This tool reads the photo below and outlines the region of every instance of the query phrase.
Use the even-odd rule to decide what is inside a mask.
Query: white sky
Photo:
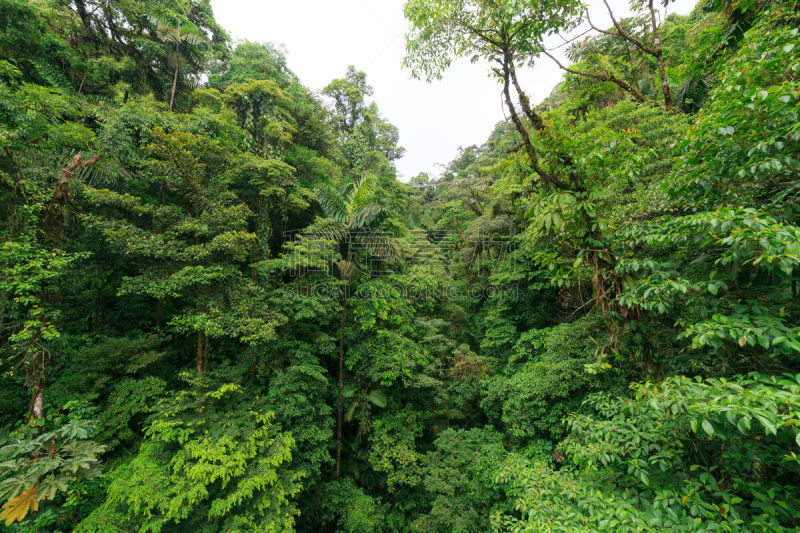
[[[411,79],[410,74],[401,65],[405,50],[404,36],[408,26],[403,14],[404,0],[212,0],[215,17],[234,39],[276,43],[285,47],[289,66],[312,91],[319,92],[331,79],[343,77],[350,63],[367,73],[367,80],[374,88],[374,98],[384,116],[399,128],[401,145],[406,148],[406,156],[396,164],[404,182],[423,170],[437,176],[442,167],[456,156],[458,147],[484,143],[497,122],[504,118],[499,84],[488,76],[488,66],[466,61],[453,65],[442,80],[431,83]],[[562,72],[546,57],[522,74],[524,88],[536,104],[547,96],[561,78]],[[591,20],[601,28],[611,24],[601,0],[589,0]],[[670,12],[689,14],[696,0],[677,0],[670,5]],[[627,0],[609,0],[617,18],[625,17],[629,12]],[[557,37],[551,44],[561,42]]]

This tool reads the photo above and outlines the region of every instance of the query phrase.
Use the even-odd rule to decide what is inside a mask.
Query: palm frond
[[[348,207],[345,199],[337,189],[328,183],[324,183],[314,188],[315,194],[326,216],[342,224],[346,224],[348,217]]]
[[[38,75],[51,86],[58,89],[65,89],[73,87],[61,71],[53,65],[47,62],[39,60],[34,60],[33,64]]]
[[[181,35],[178,31],[165,25],[161,25],[157,27],[156,33],[159,39],[167,43],[176,45],[180,44],[181,40]]]
[[[400,252],[397,243],[392,236],[384,232],[368,231],[363,231],[352,234],[353,240],[355,241],[372,255],[386,262],[394,262],[399,258]]]
[[[160,26],[167,26],[164,20],[152,14],[144,14],[144,19],[148,22],[151,27],[156,28]]]
[[[355,212],[359,210],[364,206],[368,204],[374,203],[377,193],[377,183],[375,179],[372,175],[366,174],[357,179],[348,192],[347,198],[347,202],[351,207],[351,212]]]
[[[146,19],[155,30],[156,36],[163,42],[177,46],[183,43],[194,46],[211,44],[207,36],[192,32],[183,33],[179,30],[170,26],[163,20],[153,15],[147,15]]]
[[[195,46],[205,45],[209,42],[207,38],[201,35],[190,33],[188,34],[182,34],[182,41],[187,44]]]
[[[352,212],[348,222],[348,227],[352,229],[357,229],[368,228],[377,218],[379,216],[387,211],[384,205],[374,202],[369,204],[361,206],[358,210]]]
[[[313,240],[318,239],[328,240],[338,242],[344,241],[348,234],[348,230],[346,226],[332,218],[326,218],[324,219],[319,219],[304,230],[304,235]]]
[[[79,171],[78,176],[82,182],[94,188],[100,188],[109,189],[118,192],[122,192],[127,188],[127,184],[133,179],[133,174],[113,156],[109,156],[103,158],[94,165],[85,168]]]

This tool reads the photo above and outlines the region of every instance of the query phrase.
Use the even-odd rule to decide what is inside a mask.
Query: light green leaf
[[[384,393],[378,390],[373,390],[375,391],[370,392],[367,398],[370,402],[377,406],[384,409],[387,405],[387,399]]]

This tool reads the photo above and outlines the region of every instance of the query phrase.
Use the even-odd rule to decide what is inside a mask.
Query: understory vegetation
[[[578,0],[408,0],[404,11],[410,25],[404,66],[410,75],[434,81],[464,57],[496,78],[507,116],[480,146],[465,147],[437,179],[422,173],[407,184],[398,180],[399,131],[379,112],[366,74],[353,66],[315,95],[292,73],[280,48],[266,43],[233,42],[214,19],[209,0],[0,0],[0,532],[153,532],[314,531],[368,532],[797,531],[800,525],[800,19],[795,0],[702,0],[689,15],[665,14],[652,0],[633,2],[634,14],[598,28]],[[558,87],[538,106],[531,102],[516,70],[554,60],[565,73]],[[550,39],[583,28],[571,42]],[[568,65],[549,45],[567,49]]]

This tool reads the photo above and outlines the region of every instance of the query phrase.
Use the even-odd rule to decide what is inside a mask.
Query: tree
[[[68,491],[73,490],[82,481],[95,479],[101,475],[99,456],[106,450],[91,439],[97,431],[98,421],[90,417],[95,413],[84,404],[73,402],[65,406],[66,416],[53,417],[47,421],[39,419],[33,424],[26,424],[14,431],[0,446],[0,501],[5,501],[0,518],[8,526],[17,521],[22,522],[30,513],[38,510],[42,502],[65,496]]]
[[[576,186],[575,180],[566,181],[558,176],[557,171],[546,169],[543,165],[528,128],[538,131],[545,130],[545,125],[539,113],[534,110],[518,79],[516,66],[530,62],[542,46],[542,40],[546,35],[567,28],[575,22],[575,18],[582,6],[578,1],[566,0],[553,4],[532,0],[492,3],[473,0],[459,0],[455,2],[440,0],[412,0],[405,6],[405,14],[413,26],[407,38],[407,55],[404,62],[415,77],[424,77],[429,80],[440,78],[455,58],[466,57],[479,58],[489,62],[492,72],[503,84],[502,94],[514,125],[523,140],[531,169],[537,173],[546,185],[566,189]],[[511,84],[515,91],[528,126],[519,115],[511,97]]]
[[[419,174],[413,177],[408,181],[409,185],[418,185],[425,184],[431,181],[430,175],[426,172],[420,172]]]
[[[373,89],[367,82],[365,73],[357,70],[351,64],[345,78],[335,79],[323,89],[323,94],[333,100],[333,125],[340,137],[340,141],[348,166],[356,173],[374,170],[381,163],[374,161],[373,153],[378,153],[390,162],[402,157],[405,149],[398,147],[399,135],[397,128],[384,120],[381,116],[376,104],[367,100],[373,93]]]
[[[291,435],[275,424],[273,412],[267,410],[255,396],[237,384],[220,382],[224,375],[209,376],[208,390],[193,387],[164,402],[153,417],[138,454],[116,469],[108,493],[108,504],[99,508],[80,525],[80,532],[106,531],[110,525],[117,527],[137,527],[142,531],[158,532],[175,524],[191,528],[207,527],[209,523],[222,530],[291,531],[298,511],[293,499],[301,489],[301,474],[290,468],[295,442]]]
[[[800,503],[796,482],[800,472],[794,450],[784,457],[787,446],[796,447],[794,406],[799,403],[797,375],[778,377],[754,374],[723,379],[695,380],[676,376],[659,383],[633,384],[634,397],[615,397],[601,392],[586,400],[587,412],[569,417],[570,436],[558,448],[565,467],[555,472],[542,463],[511,454],[496,479],[518,505],[514,513],[496,513],[494,526],[503,531],[549,528],[553,531],[601,530],[611,523],[623,531],[660,530],[680,531],[708,526],[756,531],[792,531]]]
[[[631,45],[637,50],[652,57],[656,62],[663,102],[663,107],[668,110],[674,110],[674,105],[665,65],[664,53],[659,32],[658,14],[653,1],[639,2],[635,5],[639,11],[647,11],[647,21],[640,17],[635,17],[627,21],[618,21],[607,1],[603,0],[612,22],[615,30],[611,31],[598,28],[592,22],[587,11],[585,15],[586,20],[592,29],[601,34]],[[633,85],[607,69],[597,70],[582,70],[565,66],[543,46],[542,53],[550,58],[563,70],[572,74],[585,77],[602,82],[607,81],[615,84],[631,95],[639,102],[648,102],[652,101]]]
[[[291,142],[293,134],[297,132],[297,125],[291,113],[291,97],[272,80],[250,80],[246,82],[230,84],[226,89],[224,97],[239,119],[240,126],[248,132],[253,150],[264,158],[274,158],[283,155],[286,147]]]
[[[333,99],[335,114],[335,122],[337,129],[346,134],[352,134],[363,120],[367,107],[367,97],[372,96],[373,89],[366,81],[366,73],[356,70],[355,66],[349,65],[345,78],[334,80],[323,89],[323,94]]]
[[[671,13],[654,29],[655,4],[634,2],[635,14],[586,39],[567,42],[570,72],[542,103],[530,102],[519,72],[538,59],[547,36],[585,18],[585,7],[569,0],[410,0],[409,66],[431,80],[460,57],[487,63],[499,83],[505,116],[480,144],[460,149],[435,186],[419,192],[397,180],[398,130],[380,115],[367,75],[351,67],[317,96],[300,82],[280,46],[229,42],[206,0],[0,0],[0,525],[15,532],[322,531],[795,531],[800,513],[800,106],[800,18],[794,0],[702,2],[690,14]],[[205,36],[206,44],[190,45],[185,35]],[[170,53],[186,64],[176,73]]]
[[[646,7],[649,17],[651,43],[646,43],[632,33],[625,30],[615,18],[611,9],[606,0],[603,1],[608,11],[617,33],[609,32],[597,29],[592,23],[592,28],[602,33],[614,36],[618,36],[631,43],[643,52],[651,56],[656,59],[661,85],[661,89],[665,108],[670,109],[673,107],[673,102],[669,82],[667,76],[659,32],[659,27],[658,18],[653,0],[648,0],[637,5],[640,10]]]
[[[347,185],[339,190],[330,185],[321,185],[315,191],[319,202],[327,218],[319,221],[306,230],[310,234],[316,234],[338,242],[342,259],[339,262],[339,272],[344,285],[339,333],[338,389],[337,398],[337,431],[336,478],[339,478],[341,466],[342,423],[343,409],[343,382],[345,349],[344,340],[347,311],[348,287],[355,278],[357,268],[352,256],[354,243],[363,244],[369,252],[383,259],[393,259],[397,254],[396,247],[392,239],[386,235],[373,231],[371,227],[387,210],[379,200],[374,177],[364,176],[355,182]]]
[[[159,39],[169,46],[168,61],[170,66],[174,71],[172,86],[169,104],[169,110],[172,111],[174,102],[179,72],[187,66],[192,58],[196,56],[199,49],[208,45],[208,41],[207,37],[191,32],[187,33],[170,27],[157,19],[152,20],[156,25],[156,33]]]
[[[18,92],[2,87],[0,98],[4,126],[0,140],[10,173],[3,176],[6,236],[0,252],[4,273],[0,282],[0,288],[8,299],[6,310],[10,319],[5,325],[12,370],[21,372],[31,393],[28,416],[37,419],[44,417],[46,384],[61,333],[59,325],[62,316],[60,305],[64,292],[62,284],[64,278],[78,261],[87,257],[87,253],[70,250],[68,244],[73,214],[75,192],[79,187],[81,174],[102,160],[102,153],[86,158],[80,153],[73,154],[65,165],[61,157],[48,160],[26,141],[29,135],[35,135],[55,146],[68,147],[68,141],[57,124],[76,111],[73,100],[37,85],[30,84],[27,90]],[[19,157],[24,153],[32,161],[26,165]],[[64,165],[59,172],[54,165]]]
[[[110,245],[121,251],[142,258],[155,257],[160,260],[138,270],[137,274],[125,278],[117,293],[127,296],[150,296],[158,302],[171,298],[178,299],[191,295],[190,303],[171,318],[170,325],[178,331],[196,333],[195,365],[198,375],[208,368],[208,338],[219,337],[235,338],[254,345],[272,337],[280,318],[258,303],[264,296],[262,289],[249,277],[243,275],[241,263],[247,260],[257,235],[247,230],[251,211],[240,201],[226,192],[228,163],[223,147],[208,138],[184,131],[166,132],[158,126],[152,133],[154,142],[148,148],[154,158],[150,163],[166,178],[167,190],[175,193],[175,203],[171,205],[151,205],[139,198],[106,190],[87,189],[88,201],[100,210],[86,218],[88,225],[106,237]],[[160,329],[160,302],[154,316],[155,327]],[[104,215],[110,211],[115,212],[115,218]],[[147,217],[144,225],[141,220],[142,214]]]
[[[218,62],[211,65],[212,72],[209,78],[209,86],[223,90],[229,85],[235,83],[242,83],[252,80],[271,79],[282,87],[295,77],[288,67],[285,55],[286,51],[272,43],[264,43],[244,42],[236,45],[230,58],[227,62]]]

